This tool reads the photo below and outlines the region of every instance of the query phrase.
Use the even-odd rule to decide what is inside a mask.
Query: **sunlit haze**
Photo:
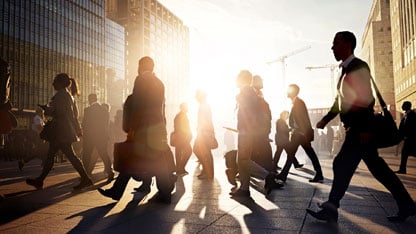
[[[268,65],[267,62],[275,60],[284,55],[289,55],[285,62],[285,69],[286,85],[290,83],[297,83],[301,89],[299,96],[304,99],[309,108],[329,107],[333,100],[333,93],[329,68],[308,70],[304,67],[311,66],[320,66],[337,63],[333,57],[331,47],[333,37],[336,32],[342,30],[350,30],[356,34],[358,43],[355,55],[359,55],[361,38],[368,16],[373,1],[367,0],[335,1],[331,0],[261,0],[247,0],[243,1],[233,0],[160,0],[163,4],[184,21],[190,30],[191,68],[191,88],[190,99],[196,89],[201,88],[207,92],[209,101],[212,107],[215,119],[224,125],[231,124],[234,120],[235,96],[237,92],[235,85],[236,76],[240,70],[247,69],[263,78],[265,99],[269,102],[273,113],[273,119],[277,119],[279,111],[290,108],[283,82],[282,62],[276,62]],[[193,98],[190,103],[195,106]]]

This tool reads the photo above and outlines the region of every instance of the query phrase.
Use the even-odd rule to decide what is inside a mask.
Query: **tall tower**
[[[128,81],[128,87],[132,90],[134,80],[137,75],[138,61],[141,56],[151,56],[155,61],[155,74],[164,82],[166,90],[166,111],[168,119],[173,119],[175,113],[178,109],[180,102],[187,98],[189,91],[189,29],[185,26],[181,20],[156,0],[108,0],[106,3],[106,12],[108,17],[125,27],[126,53],[125,59],[126,73],[126,78]]]

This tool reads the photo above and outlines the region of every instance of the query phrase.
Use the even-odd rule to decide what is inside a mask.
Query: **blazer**
[[[98,103],[94,103],[88,107],[84,108],[84,115],[82,123],[83,133],[84,138],[88,140],[104,140],[108,138],[107,134],[108,134],[107,130],[109,123],[108,113],[105,108],[104,108]]]
[[[305,136],[308,141],[313,141],[314,137],[314,132],[312,128],[307,108],[303,100],[298,97],[296,97],[293,102],[292,108],[290,112],[289,119],[289,125],[294,131],[295,132],[299,132]]]
[[[74,110],[75,106],[74,100],[70,93],[65,89],[58,90],[55,95],[51,99],[51,101],[45,110],[45,115],[51,116],[54,123],[55,137],[53,141],[61,143],[70,143],[78,141],[77,132],[77,125],[79,125],[78,121],[76,118]]]
[[[289,131],[290,133],[289,127],[286,122],[286,121],[282,119],[278,119],[276,122],[276,129],[275,140],[275,144],[281,146],[279,145],[284,145],[288,143],[289,141]]]
[[[416,114],[413,110],[409,110],[402,119],[400,123],[399,128],[400,133],[403,137],[406,140],[416,143]]]
[[[371,76],[369,67],[367,63],[358,58],[354,58],[344,69],[344,75],[340,77],[339,84],[338,94],[329,112],[321,119],[327,123],[340,113],[340,118],[343,123],[345,128],[352,128],[360,130],[370,130],[373,122],[374,111],[373,109],[375,101],[372,93],[371,84]]]
[[[154,74],[150,72],[136,78],[133,90],[133,94],[129,95],[124,105],[123,112],[123,130],[127,132],[134,131],[135,142],[147,143],[145,144],[152,149],[161,150],[165,150],[169,147],[167,143],[167,133],[166,129],[164,85]]]

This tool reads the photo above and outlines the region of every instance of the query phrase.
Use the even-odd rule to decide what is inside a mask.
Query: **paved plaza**
[[[0,233],[156,233],[416,233],[416,217],[412,217],[402,223],[390,223],[385,216],[397,213],[397,207],[388,191],[372,177],[365,164],[361,163],[341,204],[338,225],[331,225],[318,221],[306,214],[305,208],[317,209],[317,203],[326,200],[332,181],[332,158],[323,153],[319,154],[325,177],[324,184],[311,184],[307,181],[313,176],[312,166],[300,151],[299,160],[307,164],[300,170],[292,169],[284,188],[275,190],[265,198],[262,181],[254,181],[251,190],[252,199],[233,199],[228,195],[232,186],[226,181],[223,153],[215,149],[215,181],[199,180],[196,176],[201,172],[193,155],[186,167],[190,174],[178,178],[172,199],[172,204],[168,205],[147,202],[156,192],[156,187],[153,181],[151,194],[134,193],[134,189],[141,183],[131,180],[121,200],[117,202],[100,195],[96,189],[100,187],[109,188],[112,184],[106,184],[102,163],[97,164],[94,173],[94,186],[76,193],[71,188],[78,183],[78,175],[69,163],[57,163],[46,179],[43,190],[37,190],[25,184],[25,178],[37,176],[41,169],[39,160],[26,164],[22,171],[18,170],[16,161],[10,162],[0,161],[0,193],[5,197],[0,203]],[[416,199],[416,158],[410,156],[408,164],[408,174],[399,176],[415,201]],[[383,157],[394,171],[398,168],[400,158],[391,153],[382,153]],[[283,155],[279,164],[283,165],[285,159]]]

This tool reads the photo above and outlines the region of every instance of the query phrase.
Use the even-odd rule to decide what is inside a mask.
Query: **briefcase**
[[[147,161],[145,159],[147,151],[145,144],[140,144],[136,142],[125,141],[125,142],[114,143],[114,170],[127,175],[138,175],[145,172]]]

